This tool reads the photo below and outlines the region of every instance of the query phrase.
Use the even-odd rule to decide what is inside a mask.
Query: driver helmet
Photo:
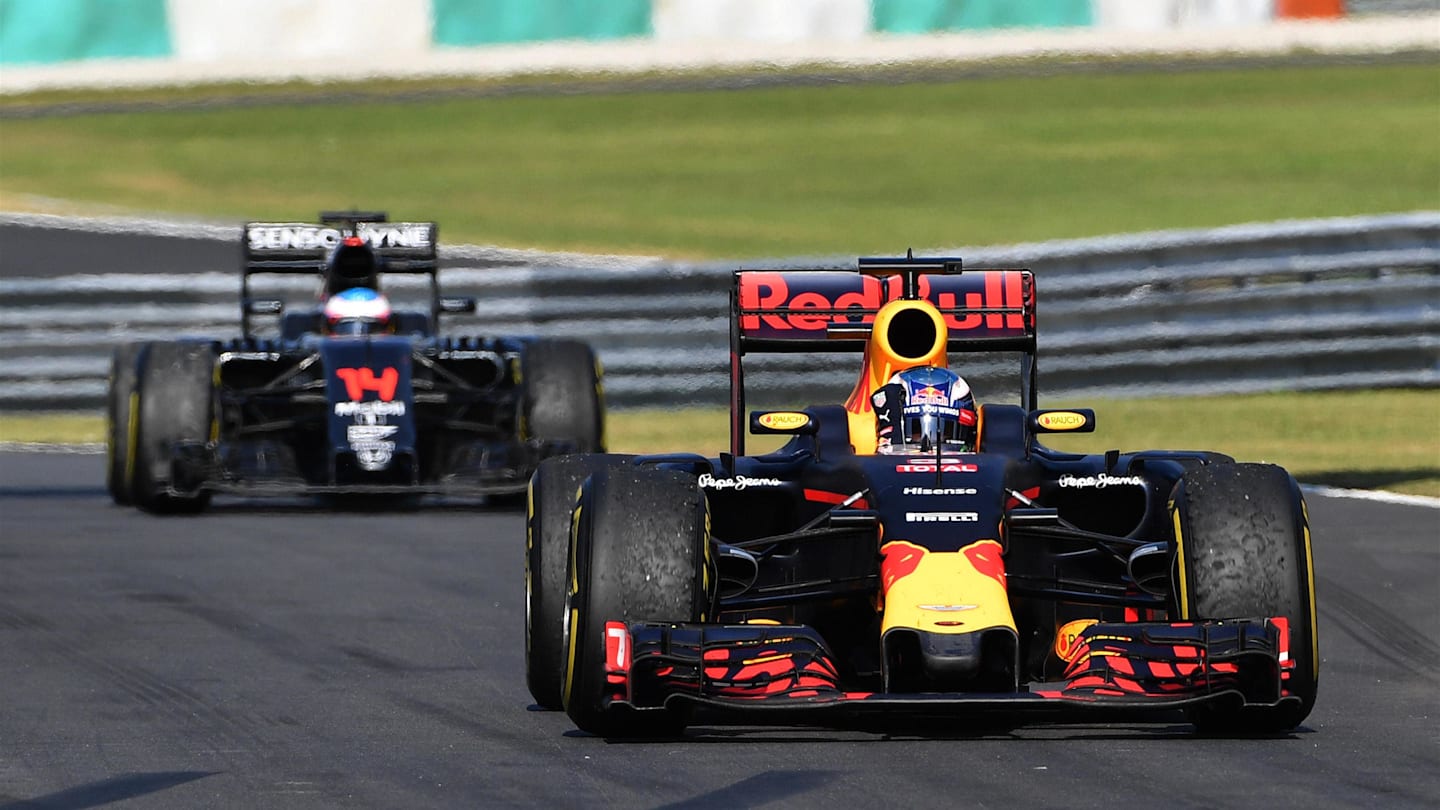
[[[372,289],[358,287],[345,290],[334,295],[326,303],[324,309],[325,322],[328,333],[335,335],[354,335],[393,332],[393,315],[389,302],[383,295]]]
[[[921,366],[898,372],[871,397],[877,419],[877,446],[880,452],[934,452],[940,447],[953,452],[969,452],[974,450],[977,418],[975,400],[967,383],[958,375],[948,369],[932,366]]]

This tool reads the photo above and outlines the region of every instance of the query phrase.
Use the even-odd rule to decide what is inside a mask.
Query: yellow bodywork
[[[856,454],[874,454],[877,444],[875,418],[870,396],[897,372],[917,366],[947,367],[948,328],[939,310],[927,300],[894,300],[883,305],[876,314],[871,334],[864,353],[860,377],[846,402],[851,442]],[[893,347],[892,338],[897,337],[895,319],[897,315],[908,310],[918,310],[928,315],[934,325],[934,338],[927,350],[913,356],[902,354]]]
[[[960,634],[996,628],[1016,629],[1004,581],[1004,567],[1001,544],[993,540],[980,540],[954,552],[935,552],[904,540],[893,540],[882,545],[883,634],[895,628],[915,629],[933,633]]]

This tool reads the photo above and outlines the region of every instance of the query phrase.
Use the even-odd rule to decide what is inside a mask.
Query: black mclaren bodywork
[[[1019,722],[1125,713],[1184,713],[1202,729],[1248,732],[1286,731],[1304,720],[1315,698],[1318,669],[1309,530],[1299,486],[1283,469],[1202,451],[1067,453],[1044,446],[1045,434],[1095,430],[1091,409],[1040,409],[1036,392],[1035,282],[1029,270],[961,271],[960,261],[906,259],[860,261],[859,271],[738,271],[732,298],[732,444],[721,455],[568,456],[543,463],[532,480],[527,545],[527,676],[533,697],[543,706],[565,709],[581,729],[604,735],[673,733],[689,722],[867,724],[926,719],[959,725],[981,716]],[[1018,352],[1020,405],[982,404],[975,447],[898,455],[876,451],[868,394],[896,368],[945,362],[947,354],[995,350]],[[863,348],[860,379],[847,403],[745,414],[744,355],[758,351],[828,351]],[[744,429],[790,436],[774,453],[745,454]]]
[[[428,494],[495,496],[520,494],[539,461],[554,454],[603,451],[603,410],[600,372],[593,351],[580,341],[513,336],[448,335],[440,332],[441,317],[477,311],[474,299],[440,296],[434,223],[390,223],[382,213],[322,214],[322,223],[249,223],[244,231],[240,337],[228,339],[185,339],[124,345],[114,355],[110,385],[109,486],[114,500],[156,513],[203,510],[213,492],[252,495],[329,495],[367,506]],[[287,310],[282,300],[254,298],[251,278],[263,274],[299,274],[313,276],[324,297],[355,286],[379,289],[384,279],[408,276],[419,279],[427,299],[420,309],[397,309],[388,328],[369,334],[327,334],[318,304]]]

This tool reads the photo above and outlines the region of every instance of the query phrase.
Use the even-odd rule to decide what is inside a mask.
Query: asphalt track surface
[[[1262,739],[1197,738],[1180,719],[928,734],[843,732],[815,729],[694,727],[680,740],[620,744],[581,734],[563,714],[534,711],[523,681],[523,516],[519,512],[440,503],[410,513],[336,513],[305,502],[222,500],[199,518],[159,518],[111,505],[103,487],[103,456],[0,452],[0,808],[177,807],[909,807],[1435,807],[1440,795],[1440,509],[1311,496],[1323,659],[1320,698],[1308,722],[1294,734]]]

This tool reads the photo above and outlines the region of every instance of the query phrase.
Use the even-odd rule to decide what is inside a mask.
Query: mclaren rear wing
[[[320,223],[276,222],[251,222],[244,225],[241,243],[243,256],[241,298],[242,331],[249,335],[249,317],[255,310],[250,291],[250,277],[256,273],[311,274],[322,280],[327,256],[348,236],[364,237],[384,263],[383,274],[427,274],[430,278],[432,314],[438,315],[441,306],[438,285],[437,222],[389,222],[386,214],[379,212],[321,212]]]
[[[952,352],[1016,351],[1021,353],[1021,398],[1030,410],[1038,407],[1036,388],[1036,315],[1034,275],[1027,269],[983,269],[963,271],[961,258],[917,258],[910,255],[897,258],[859,258],[856,270],[827,268],[771,270],[743,269],[735,271],[731,299],[731,385],[732,453],[743,453],[745,395],[743,357],[748,353],[861,351],[867,343],[877,313],[884,304],[897,299],[925,299],[939,310],[947,328],[946,349]]]

